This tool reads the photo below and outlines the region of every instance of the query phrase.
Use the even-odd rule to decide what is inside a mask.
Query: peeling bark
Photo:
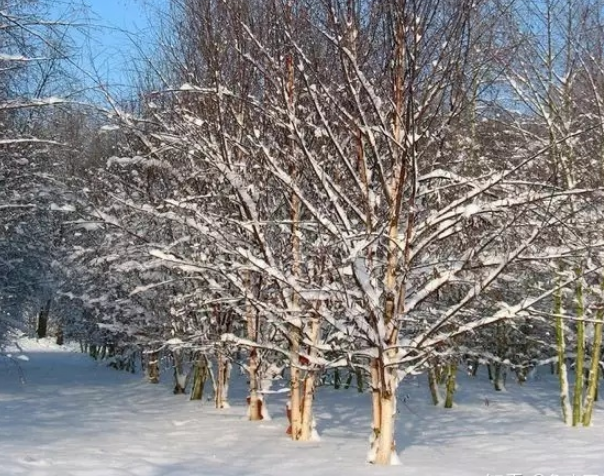
[[[173,350],[172,354],[173,360],[173,367],[174,385],[173,394],[185,394],[186,380],[186,375],[184,372],[182,350]]]
[[[190,399],[193,400],[203,400],[203,394],[206,382],[209,376],[208,361],[206,355],[200,354],[194,368],[194,374],[191,394]]]
[[[439,386],[439,382],[434,364],[431,364],[428,370],[428,382],[432,400],[433,404],[436,406],[440,405],[441,398]]]
[[[594,403],[597,399],[597,395],[599,375],[599,368],[601,349],[603,338],[603,329],[604,309],[598,309],[596,316],[596,322],[594,325],[594,337],[592,349],[591,363],[588,376],[587,389],[584,405],[584,413],[582,417],[582,424],[587,427],[591,425]],[[604,279],[601,288],[604,291]]]
[[[396,371],[391,367],[385,368],[379,361],[379,359],[375,359],[376,363],[374,365],[375,372],[371,372],[379,378],[378,382],[377,393],[374,386],[373,403],[373,430],[371,438],[371,448],[368,457],[368,462],[380,465],[390,465],[398,463],[398,458],[396,454],[395,439],[394,440],[396,405]]]
[[[565,355],[566,350],[564,326],[562,312],[562,290],[558,289],[554,295],[554,313],[556,325],[556,336],[558,360],[558,371],[560,390],[560,400],[563,422],[569,426],[571,423],[571,411],[569,390],[568,373]],[[558,279],[558,284],[561,282]]]
[[[217,373],[215,381],[215,407],[218,409],[223,409],[231,407],[228,402],[228,393],[230,378],[231,365],[227,357],[221,353],[218,353],[217,358]]]
[[[160,371],[159,360],[160,356],[159,352],[155,351],[150,353],[149,354],[149,358],[147,368],[147,373],[149,382],[155,384],[159,383],[160,377]]]
[[[259,370],[257,350],[253,348],[250,352],[248,368],[249,366],[249,394],[248,398],[249,416],[249,421],[259,421],[263,419],[262,412],[262,402],[259,385]]]
[[[456,378],[458,367],[457,363],[453,362],[448,365],[447,372],[446,397],[444,405],[444,408],[451,409],[453,405],[454,394],[456,390]]]

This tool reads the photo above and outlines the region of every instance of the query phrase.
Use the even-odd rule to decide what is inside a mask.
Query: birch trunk
[[[248,364],[249,380],[248,415],[250,421],[259,421],[263,419],[262,410],[262,400],[260,392],[260,380],[259,376],[260,366],[260,361],[257,349],[250,349]],[[249,300],[246,300],[246,317],[248,338],[253,342],[258,342],[259,330],[258,316],[255,312]],[[244,282],[248,292],[252,293],[251,286],[250,271],[245,271]]]
[[[558,372],[560,388],[560,399],[563,422],[569,426],[571,423],[571,412],[569,388],[568,373],[565,356],[566,350],[564,326],[562,312],[562,289],[558,289],[554,296],[554,314],[556,321],[556,334],[558,361]],[[557,283],[560,283],[560,278]]]
[[[504,364],[500,362],[494,362],[494,387],[496,391],[505,391],[505,378],[506,374]]]
[[[448,365],[447,381],[446,392],[446,397],[444,405],[444,409],[445,408],[449,409],[453,407],[453,401],[454,395],[456,388],[456,376],[458,367],[457,363],[452,363]]]
[[[313,410],[316,382],[316,370],[312,369],[314,360],[317,356],[317,352],[316,345],[317,345],[320,331],[320,319],[315,315],[310,321],[310,328],[309,335],[312,345],[309,351],[309,355],[311,359],[308,363],[309,368],[304,379],[302,403],[301,406],[301,429],[299,441],[315,441],[320,438],[316,431]]]
[[[596,322],[594,326],[594,335],[590,368],[588,377],[587,390],[584,405],[584,412],[582,418],[582,424],[587,427],[591,425],[594,403],[597,397],[597,393],[599,376],[599,366],[602,342],[603,338],[603,329],[604,309],[600,308],[596,314]],[[600,288],[604,291],[604,279]]]
[[[428,372],[428,382],[433,404],[437,407],[440,403],[441,399],[440,391],[437,374],[434,365],[430,365]]]
[[[207,358],[204,354],[200,354],[198,360],[195,365],[193,382],[190,400],[203,400],[203,394],[206,382],[209,375]]]
[[[259,421],[263,419],[262,414],[262,400],[260,394],[258,372],[259,374],[258,355],[256,349],[252,349],[250,352],[249,361],[249,403],[248,401],[249,409],[249,421]]]
[[[149,354],[149,359],[147,369],[149,382],[155,384],[159,383],[160,375],[159,359],[160,357],[159,352],[156,351]]]
[[[396,370],[391,367],[385,368],[383,364],[376,358],[379,377],[379,385],[378,398],[374,398],[373,403],[374,427],[372,437],[372,445],[368,459],[370,463],[374,463],[380,465],[390,465],[398,463],[398,460],[395,449],[395,441],[394,437],[395,429],[396,399]]]
[[[318,435],[315,428],[315,422],[313,412],[313,407],[315,388],[315,380],[316,382],[315,372],[310,371],[304,379],[302,404],[301,419],[301,426],[300,435],[297,441],[314,441],[318,440]]]
[[[229,408],[228,399],[228,390],[230,378],[230,373],[231,367],[227,357],[220,352],[217,357],[217,374],[215,384],[215,407],[218,409],[222,409]]]
[[[379,442],[379,438],[381,431],[381,394],[380,390],[381,384],[381,378],[380,367],[378,359],[372,359],[370,373],[372,389],[372,433],[370,439],[370,449],[368,457],[368,462],[374,462]]]
[[[289,404],[291,438],[295,441],[300,439],[302,431],[301,373],[299,367],[299,356],[301,348],[302,333],[299,327],[293,326],[290,337],[291,341],[290,358],[291,394]],[[292,268],[292,277],[297,280],[300,276],[301,262],[300,220],[301,208],[300,200],[296,192],[291,192],[290,201]],[[287,106],[289,114],[294,117],[296,113],[295,108],[295,75],[293,51],[285,57],[286,91]],[[296,181],[298,174],[296,160],[296,144],[292,137],[289,143],[289,147],[291,155],[288,169],[293,183]],[[291,308],[299,313],[300,301],[298,294],[294,292],[291,301]],[[291,4],[288,3],[287,22],[291,21]]]
[[[174,350],[172,354],[173,354],[174,376],[174,387],[173,394],[185,394],[186,379],[187,381],[186,374],[184,373],[182,352],[179,350]]]
[[[297,362],[292,362],[291,369],[291,392],[289,404],[290,424],[290,432],[292,440],[296,441],[300,439],[302,429],[301,398],[301,384],[300,371]],[[292,349],[293,353],[292,358],[298,359],[298,351],[293,350],[299,346],[296,342],[297,346]]]
[[[580,276],[576,288],[577,314],[577,345],[575,367],[575,381],[573,397],[572,420],[572,425],[575,426],[579,425],[582,419],[583,411],[582,405],[583,401],[584,377],[585,347],[585,332],[584,311],[583,286]]]

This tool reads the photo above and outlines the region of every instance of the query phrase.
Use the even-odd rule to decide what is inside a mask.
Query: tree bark
[[[37,335],[39,339],[47,337],[47,333],[49,316],[52,300],[48,299],[45,304],[41,309],[38,316]]]
[[[149,359],[147,369],[147,373],[149,382],[155,384],[159,383],[160,377],[160,370],[159,361],[160,355],[158,351],[153,352],[149,353]]]
[[[497,391],[505,391],[505,381],[506,373],[504,364],[500,362],[496,362],[492,365],[494,365],[494,389]]]
[[[249,386],[249,399],[248,403],[249,409],[249,421],[259,421],[263,419],[262,410],[262,400],[259,385],[259,366],[257,350],[255,349],[251,349],[249,359],[249,377],[250,381]]]
[[[203,400],[203,394],[206,382],[209,375],[208,364],[207,357],[203,354],[200,353],[194,368],[194,375],[191,393],[190,400]]]
[[[60,323],[56,336],[56,344],[60,346],[64,345],[64,334],[63,327]]]
[[[257,348],[250,348],[248,363],[249,385],[248,408],[248,416],[250,421],[259,421],[263,419],[262,408],[263,403],[260,391],[260,360]],[[248,339],[253,342],[258,342],[259,338],[259,325],[258,316],[250,302],[246,298],[246,318]],[[248,292],[252,292],[250,271],[246,269],[244,277],[245,286]]]
[[[183,358],[182,351],[174,349],[172,353],[173,358],[174,384],[174,394],[185,394],[186,390],[186,375],[183,368]]]
[[[447,380],[446,393],[446,397],[444,407],[448,409],[453,407],[453,401],[454,395],[456,388],[456,376],[458,367],[457,363],[453,362],[448,365]]]
[[[313,407],[316,377],[314,371],[309,371],[304,379],[301,418],[301,429],[298,441],[310,441],[319,439],[315,427],[315,422],[313,412]]]
[[[598,397],[598,389],[600,368],[599,368],[601,352],[601,348],[603,340],[604,316],[604,308],[599,308],[596,313],[594,328],[594,335],[592,349],[591,363],[588,377],[587,390],[584,405],[584,413],[582,417],[583,426],[590,426],[593,412],[594,404]],[[600,290],[604,292],[604,278],[601,284]]]
[[[564,326],[562,312],[562,290],[558,289],[554,296],[554,314],[556,321],[556,335],[558,362],[558,373],[560,389],[560,400],[563,422],[569,426],[571,423],[571,411],[569,390],[568,373],[565,355],[566,350]]]
[[[368,458],[368,462],[374,462],[377,452],[377,447],[379,443],[379,438],[381,431],[382,424],[381,419],[381,378],[379,361],[376,357],[371,363],[370,373],[372,389],[372,433],[370,439],[370,450]]]
[[[583,287],[580,276],[576,289],[577,313],[577,345],[575,367],[575,382],[573,394],[572,411],[572,426],[576,426],[580,424],[583,414],[583,410],[582,406],[583,400],[584,378],[585,348],[585,331],[584,312]]]
[[[602,318],[601,311],[598,311],[598,321],[594,327],[594,340],[590,368],[588,378],[586,395],[583,407],[584,407],[584,412],[582,416],[582,422],[583,426],[587,427],[591,425],[593,410],[597,392],[600,354],[600,350],[602,343]]]
[[[223,409],[231,407],[228,402],[228,394],[231,366],[227,357],[221,353],[218,353],[217,358],[217,373],[215,385],[215,407],[218,409]]]
[[[299,345],[297,342],[292,344],[292,359],[297,359],[292,361],[290,368],[291,380],[291,391],[289,405],[291,438],[295,441],[299,440],[302,432],[302,419],[301,408],[302,402],[301,395],[301,382],[299,365],[297,361]]]
[[[434,364],[431,364],[428,370],[428,382],[433,404],[436,406],[440,405],[441,398],[438,379],[435,371]]]
[[[313,410],[313,406],[315,394],[317,371],[313,368],[317,352],[316,346],[319,338],[321,321],[316,313],[310,320],[309,338],[312,344],[309,349],[310,360],[305,362],[308,367],[303,384],[303,390],[301,406],[301,429],[299,441],[307,441],[318,440],[319,437],[316,431]],[[317,303],[317,310],[321,304]]]
[[[391,465],[397,462],[394,434],[395,430],[396,398],[396,370],[392,367],[385,367],[379,359],[376,359],[376,375],[379,376],[377,395],[374,395],[373,402],[374,427],[371,439],[371,448],[368,460],[372,463],[380,465]]]

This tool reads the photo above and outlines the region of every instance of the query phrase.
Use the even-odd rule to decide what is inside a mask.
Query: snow
[[[166,162],[152,158],[148,158],[136,155],[132,157],[121,157],[113,156],[108,159],[106,163],[107,167],[111,167],[114,163],[115,164],[121,167],[136,165],[142,165],[145,167],[149,167],[168,168],[169,166]]]
[[[196,89],[194,86],[188,83],[184,83],[180,88],[181,91],[192,91]]]
[[[100,131],[105,132],[109,132],[118,130],[121,128],[117,125],[113,124],[109,124],[101,126]]]
[[[35,61],[35,59],[34,58],[30,58],[22,55],[16,55],[8,53],[0,52],[0,61]]]
[[[397,426],[397,455],[402,465],[395,468],[382,468],[364,464],[370,425],[369,395],[350,390],[319,389],[315,415],[322,442],[295,444],[286,437],[284,408],[287,395],[281,391],[264,396],[274,420],[258,422],[245,421],[245,377],[233,381],[232,408],[220,411],[212,409],[211,402],[190,402],[186,396],[172,396],[168,377],[160,385],[150,385],[140,376],[113,370],[69,348],[62,348],[45,341],[23,340],[19,343],[22,350],[10,349],[13,360],[0,356],[0,449],[3,455],[2,476],[180,476],[201,475],[232,476],[333,475],[468,476],[518,474],[603,475],[604,459],[600,447],[604,434],[604,411],[597,407],[592,428],[567,428],[560,421],[556,381],[543,366],[524,387],[508,380],[506,392],[495,392],[484,375],[472,378],[460,374],[456,406],[451,411],[431,406],[425,376],[408,378],[400,385]],[[13,362],[18,355],[27,359]]]
[[[51,203],[49,208],[53,211],[68,212],[72,212],[76,211],[76,209],[73,205],[69,204],[59,205],[55,203]]]

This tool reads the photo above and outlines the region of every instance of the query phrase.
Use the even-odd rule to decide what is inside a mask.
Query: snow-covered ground
[[[538,475],[604,475],[604,412],[599,408],[594,416],[595,426],[589,429],[564,427],[559,418],[555,383],[545,370],[524,388],[510,382],[507,392],[495,392],[485,378],[461,378],[457,406],[451,410],[431,407],[424,377],[403,383],[399,405],[397,444],[402,467],[380,468],[364,464],[369,432],[369,397],[350,390],[321,389],[318,394],[316,418],[322,442],[296,445],[285,436],[284,395],[272,395],[268,403],[274,420],[256,423],[245,421],[243,381],[233,387],[232,409],[220,411],[213,410],[210,403],[190,402],[186,396],[172,396],[167,376],[165,385],[148,385],[141,376],[119,372],[92,361],[89,357],[43,342],[21,341],[29,360],[20,362],[24,383],[16,366],[5,358],[0,358],[0,476],[244,476],[267,475],[283,476],[382,475],[435,476]]]

